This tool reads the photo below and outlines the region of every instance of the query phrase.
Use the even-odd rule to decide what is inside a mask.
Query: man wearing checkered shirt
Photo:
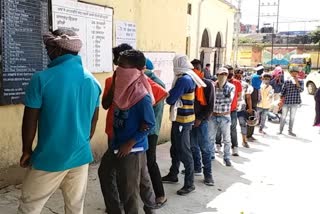
[[[292,132],[296,111],[301,103],[301,93],[304,89],[304,85],[303,81],[298,79],[299,69],[300,68],[294,67],[290,70],[291,78],[287,80],[286,80],[282,89],[281,94],[281,99],[282,101],[280,105],[283,105],[282,110],[282,114],[280,122],[280,130],[279,134],[282,134],[286,119],[288,113],[290,110],[290,114],[289,127],[288,134],[295,137],[297,135],[296,134]]]
[[[231,138],[230,129],[231,123],[231,119],[230,115],[231,111],[231,104],[233,100],[235,93],[235,86],[227,81],[227,78],[229,73],[226,68],[222,67],[217,71],[216,94],[216,98],[214,108],[214,112],[209,124],[210,125],[209,130],[209,138],[214,150],[217,132],[220,128],[221,132],[224,145],[224,161],[227,166],[231,166],[230,156]]]

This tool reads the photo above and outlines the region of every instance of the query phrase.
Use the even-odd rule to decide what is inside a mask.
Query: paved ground
[[[202,182],[203,177],[196,177],[196,192],[184,197],[179,196],[175,193],[182,186],[183,176],[180,177],[180,183],[175,185],[165,184],[169,204],[157,212],[161,214],[238,214],[242,213],[247,214],[319,214],[320,210],[318,203],[320,196],[318,157],[320,150],[319,131],[311,126],[313,121],[314,109],[313,97],[304,94],[304,103],[297,114],[295,130],[299,137],[293,138],[285,134],[280,136],[276,135],[278,124],[267,123],[268,129],[266,129],[267,135],[264,136],[257,134],[258,141],[251,144],[251,149],[240,148],[240,157],[232,157],[233,167],[227,168],[222,163],[222,156],[219,154],[213,165],[216,185],[212,187],[205,186]],[[97,177],[97,165],[93,165],[90,170],[90,176],[85,208],[87,214],[103,213],[104,207]],[[19,195],[19,186],[11,186],[5,189],[0,190],[0,214],[14,214],[16,209]],[[46,205],[42,214],[63,213],[63,203],[61,193],[57,192]],[[158,159],[163,175],[167,173],[170,165],[169,149],[170,143],[158,147]]]

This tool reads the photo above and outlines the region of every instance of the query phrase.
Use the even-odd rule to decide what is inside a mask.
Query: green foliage
[[[311,31],[310,38],[311,36],[311,41],[316,44],[317,43],[320,41],[320,29],[318,29],[316,30],[312,32]]]
[[[239,44],[253,44],[258,42],[254,40],[254,39],[246,37],[240,37],[239,40]]]

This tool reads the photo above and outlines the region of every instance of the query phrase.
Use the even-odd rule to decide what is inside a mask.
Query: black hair
[[[113,55],[113,63],[116,65],[118,65],[118,61],[120,56],[120,53],[127,50],[132,50],[133,48],[133,47],[125,43],[121,44],[117,46],[112,49]]]
[[[55,36],[69,35],[67,36],[77,36],[77,35],[73,30],[66,28],[60,28],[56,30],[51,33]],[[62,55],[67,54],[78,55],[78,52],[74,52],[61,48],[62,52]]]
[[[235,74],[243,74],[244,73],[243,69],[238,68],[235,70]]]
[[[211,66],[208,62],[206,65],[207,66]]]
[[[141,51],[135,50],[131,49],[133,50],[126,50],[120,53],[120,56],[118,62],[119,66],[125,66],[123,65],[129,66],[133,68],[137,68],[137,69],[141,70],[145,67],[146,61],[146,59],[144,55]]]
[[[191,63],[193,66],[198,65],[202,66],[200,65],[202,65],[201,61],[197,59],[193,59],[191,62]]]
[[[228,71],[233,70],[235,69],[230,65],[225,65],[224,68],[226,68]]]
[[[258,63],[256,67],[262,66],[262,63]]]

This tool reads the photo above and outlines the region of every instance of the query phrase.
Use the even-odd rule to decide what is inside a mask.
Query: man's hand
[[[32,153],[30,152],[24,152],[21,157],[20,160],[20,165],[22,168],[26,168],[30,166],[31,165],[30,161]]]
[[[131,151],[133,147],[136,143],[137,142],[133,139],[130,140],[126,143],[121,146],[118,153],[118,157],[121,158],[127,156]]]
[[[300,85],[298,77],[296,76],[295,78],[294,76],[294,80],[297,87],[300,87]]]
[[[281,98],[281,100],[280,100],[278,105],[279,109],[279,112],[281,110],[284,104],[285,99],[284,101],[285,98]]]
[[[198,119],[196,119],[194,123],[194,128],[196,128],[200,126],[202,121]]]
[[[249,109],[246,111],[250,114],[252,114],[253,110],[252,108],[250,109]]]
[[[149,130],[149,126],[147,124],[143,123],[142,124],[140,127],[140,131],[142,132],[145,132]]]

